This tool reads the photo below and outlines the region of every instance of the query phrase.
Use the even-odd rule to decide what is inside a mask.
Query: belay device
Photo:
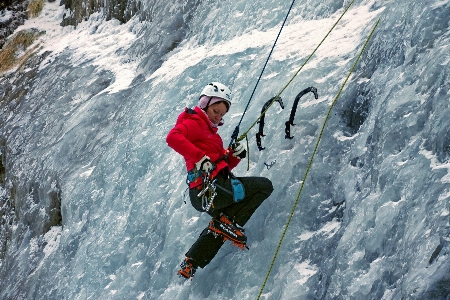
[[[309,92],[310,92],[314,93],[315,99],[318,99],[318,95],[317,90],[315,87],[308,87],[299,93],[296,97],[293,104],[291,111],[289,120],[285,122],[285,138],[287,139],[291,139],[294,137],[290,135],[290,125],[296,126],[293,122],[295,117],[296,109],[298,105],[298,103],[301,97]]]

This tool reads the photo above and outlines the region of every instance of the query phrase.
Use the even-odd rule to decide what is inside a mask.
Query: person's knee
[[[274,188],[273,187],[272,181],[267,178],[264,177],[265,182],[264,183],[264,187],[266,191],[268,194],[269,195],[273,192]]]

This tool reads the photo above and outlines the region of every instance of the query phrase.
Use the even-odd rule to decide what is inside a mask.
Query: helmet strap
[[[206,111],[213,97],[211,95],[206,105],[203,109],[206,113]]]

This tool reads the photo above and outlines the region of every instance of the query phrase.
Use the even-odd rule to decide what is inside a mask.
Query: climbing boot
[[[244,229],[235,224],[229,220],[227,216],[222,213],[218,218],[214,218],[210,221],[208,229],[218,235],[222,236],[224,240],[230,240],[234,246],[236,246],[243,250],[245,248],[249,249],[246,245],[247,238],[244,234]]]
[[[181,277],[185,277],[183,278],[188,279],[193,278],[197,268],[198,267],[194,266],[193,261],[191,258],[187,257],[185,259],[180,265],[181,269],[176,273]]]

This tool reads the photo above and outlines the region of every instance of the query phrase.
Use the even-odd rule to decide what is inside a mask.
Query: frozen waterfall
[[[209,1],[189,0],[128,2],[126,19],[116,19],[111,6],[97,9],[75,25],[60,26],[72,10],[57,2],[46,2],[40,16],[26,20],[16,31],[32,29],[40,32],[35,53],[22,65],[0,76],[0,228],[0,299],[256,299],[284,229],[327,112],[377,18],[382,18],[362,57],[331,113],[291,222],[261,299],[450,299],[450,30],[450,2],[446,0],[411,1],[357,0],[281,96],[287,108],[274,105],[266,112],[264,150],[259,152],[255,141],[256,128],[249,130],[249,172],[245,159],[233,173],[240,176],[265,176],[272,180],[275,189],[246,225],[249,250],[242,251],[226,243],[209,265],[198,271],[191,282],[176,276],[179,264],[210,218],[183,202],[186,175],[182,158],[166,145],[165,137],[183,108],[195,106],[202,87],[213,80],[225,83],[234,91],[233,105],[220,132],[226,144],[240,119],[290,5],[290,1]],[[241,125],[241,134],[255,121],[263,104],[281,90],[320,42],[351,0],[296,1]],[[319,99],[308,94],[301,98],[291,132],[293,139],[285,139],[284,126],[296,95],[309,85],[318,88]],[[269,170],[263,163],[276,161]]]

